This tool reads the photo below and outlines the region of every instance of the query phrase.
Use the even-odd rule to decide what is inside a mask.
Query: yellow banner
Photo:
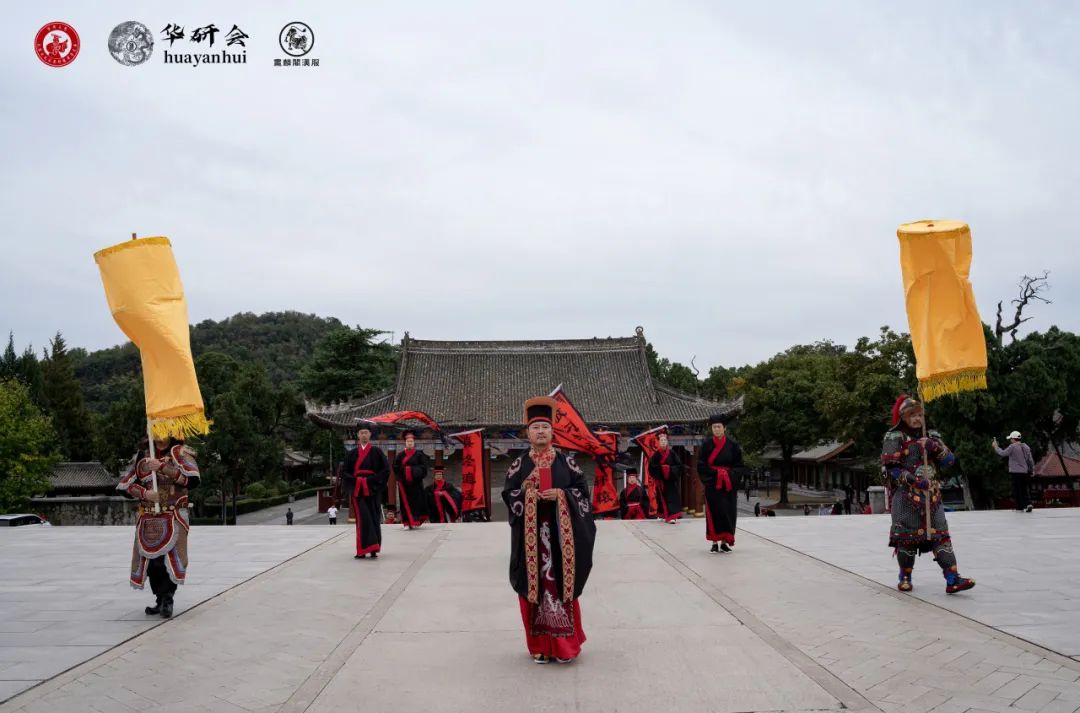
[[[897,231],[909,326],[917,364],[916,370],[923,400],[929,401],[944,395],[986,388],[987,353],[983,327],[977,309],[969,276],[972,257],[971,233],[968,225],[962,222],[925,220],[900,226]]]
[[[193,435],[208,433],[210,424],[204,416],[204,406],[196,376],[191,349],[187,308],[178,268],[168,239],[163,236],[131,240],[99,251],[93,256],[99,267],[111,313],[123,332],[140,350],[144,381],[146,412],[155,438],[173,437],[183,439]]]

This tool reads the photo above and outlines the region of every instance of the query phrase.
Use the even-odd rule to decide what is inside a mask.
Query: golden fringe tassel
[[[159,236],[154,237],[140,238],[133,240],[129,240],[119,244],[105,248],[94,253],[95,262],[103,257],[122,251],[137,248],[156,245],[163,245],[171,248],[171,243],[167,237]]]
[[[942,396],[978,390],[987,390],[986,370],[982,368],[974,368],[949,373],[936,375],[920,380],[920,391],[923,399],[926,403]]]
[[[196,435],[205,435],[209,432],[212,421],[207,419],[201,410],[187,415],[155,419],[151,419],[151,429],[155,439],[163,440],[170,437],[183,440]]]

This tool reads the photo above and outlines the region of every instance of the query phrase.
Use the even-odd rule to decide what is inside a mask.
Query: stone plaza
[[[132,528],[13,528],[0,536],[0,711],[322,711],[408,709],[422,711],[762,711],[879,710],[888,713],[1040,712],[1074,713],[1080,706],[1080,510],[1064,509],[1022,514],[1003,512],[953,513],[950,518],[961,571],[979,582],[972,592],[946,596],[940,572],[928,555],[918,561],[911,595],[895,590],[896,564],[886,546],[888,516],[743,518],[733,554],[709,554],[702,522],[599,522],[594,569],[581,603],[587,642],[580,659],[569,665],[534,666],[526,652],[516,598],[507,581],[509,534],[505,523],[427,526],[415,531],[384,525],[384,554],[377,560],[353,560],[351,525],[197,527],[191,532],[189,581],[177,593],[177,615],[170,621],[142,614],[151,594],[132,591],[126,583]]]

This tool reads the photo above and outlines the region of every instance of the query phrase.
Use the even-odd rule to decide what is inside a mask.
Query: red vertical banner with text
[[[462,455],[461,480],[462,502],[461,515],[474,510],[481,510],[486,511],[487,505],[486,479],[484,473],[484,441],[482,428],[459,433],[449,436],[462,444]]]
[[[643,452],[642,477],[649,497],[650,505],[650,514],[655,515],[657,507],[656,489],[658,484],[649,476],[648,465],[652,455],[659,450],[659,436],[667,427],[661,426],[639,434],[633,438],[634,442],[640,446]]]
[[[607,452],[595,456],[595,471],[592,498],[592,509],[595,518],[600,519],[607,517],[617,517],[619,509],[619,502],[613,467],[618,447],[618,434],[614,432],[601,431],[594,434]]]

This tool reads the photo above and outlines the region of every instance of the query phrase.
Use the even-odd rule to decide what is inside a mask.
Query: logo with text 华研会
[[[35,38],[35,50],[38,57],[45,64],[52,67],[63,67],[74,61],[78,54],[81,46],[79,36],[70,24],[60,21],[54,21],[48,23],[40,28]]]
[[[304,22],[297,21],[286,24],[279,33],[279,45],[282,51],[288,56],[284,58],[274,58],[274,67],[320,67],[320,59],[306,56],[314,49],[315,36],[312,28]]]
[[[148,60],[152,54],[154,43],[153,34],[146,25],[135,21],[128,21],[115,26],[109,35],[108,46],[111,55],[119,63],[125,66],[139,66]]]
[[[214,22],[201,26],[183,25],[171,21],[159,33],[163,47],[163,63],[196,67],[209,64],[247,64],[246,41],[251,38],[234,22],[230,31],[224,33]]]

